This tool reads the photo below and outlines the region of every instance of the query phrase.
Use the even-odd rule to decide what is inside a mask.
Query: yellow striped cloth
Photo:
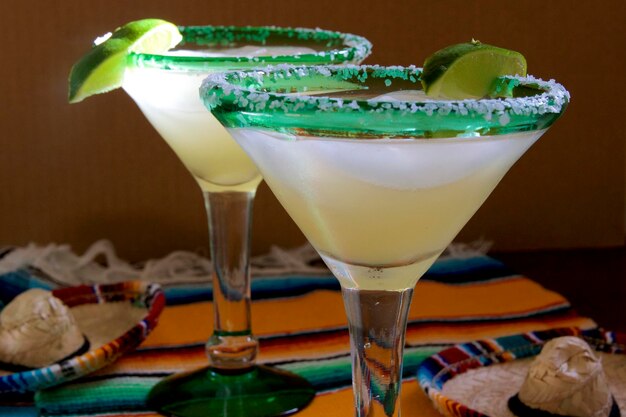
[[[415,371],[420,361],[451,344],[489,337],[495,337],[558,327],[594,328],[596,324],[591,320],[577,315],[562,296],[541,286],[532,280],[514,273],[501,263],[489,257],[481,256],[464,259],[439,260],[417,285],[409,316],[405,352],[404,383],[402,389],[402,416],[407,417],[424,417],[438,415],[415,381]],[[252,329],[261,342],[259,362],[281,367],[300,374],[310,380],[319,392],[308,408],[297,414],[302,417],[325,416],[349,416],[354,415],[347,327],[341,294],[333,277],[302,277],[285,276],[253,279]],[[105,414],[110,417],[127,416],[157,416],[148,410],[143,402],[148,391],[160,378],[171,373],[198,368],[207,365],[203,346],[212,331],[212,304],[208,302],[188,302],[199,298],[190,288],[164,288],[169,300],[156,329],[138,350],[121,358],[113,365],[72,384],[39,392],[34,399],[43,416],[68,416]]]

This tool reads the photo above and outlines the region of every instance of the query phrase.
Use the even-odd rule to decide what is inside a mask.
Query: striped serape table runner
[[[404,417],[426,417],[438,415],[415,381],[416,369],[423,359],[452,344],[485,338],[560,327],[580,327],[586,329],[596,327],[592,320],[578,316],[562,296],[546,289],[530,279],[516,274],[500,262],[485,255],[459,259],[440,259],[417,284],[409,316],[404,363],[404,381],[402,389],[402,413]],[[254,277],[252,313],[254,334],[260,339],[260,362],[286,369],[304,376],[318,389],[318,395],[310,406],[297,415],[302,417],[325,416],[354,416],[347,326],[340,290],[337,282],[331,275],[307,276]],[[203,300],[211,299],[211,287],[196,284],[165,286],[168,303],[155,330],[138,350],[122,358],[112,366],[73,383],[39,392],[34,397],[35,404],[42,416],[158,416],[146,409],[145,398],[151,387],[161,378],[172,373],[206,366],[204,344],[212,330],[212,304]],[[3,278],[4,291],[18,292],[25,286],[49,287],[53,284],[29,275],[29,271],[18,271]]]

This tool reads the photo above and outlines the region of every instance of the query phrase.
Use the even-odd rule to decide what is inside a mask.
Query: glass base
[[[167,416],[187,417],[262,417],[285,416],[296,412],[307,406],[315,396],[315,390],[309,382],[300,376],[281,370],[264,366],[255,366],[244,371],[223,371],[207,367],[187,373],[173,375],[159,382],[149,393],[147,402],[149,407]]]

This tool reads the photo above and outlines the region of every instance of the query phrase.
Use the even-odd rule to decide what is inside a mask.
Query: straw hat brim
[[[165,295],[158,285],[139,281],[130,281],[112,284],[70,287],[53,290],[52,294],[68,306],[78,326],[89,342],[89,350],[84,353],[43,368],[25,370],[18,372],[0,368],[0,393],[21,393],[43,389],[85,376],[112,363],[122,355],[134,349],[141,344],[156,325],[159,316],[165,306]]]
[[[599,330],[582,331],[575,328],[568,328],[538,332],[534,332],[494,339],[488,339],[457,345],[442,351],[423,362],[418,371],[418,377],[420,384],[438,410],[447,416],[462,417],[516,417],[508,408],[508,400],[519,392],[535,356],[540,352],[543,345],[552,338],[564,336],[578,336],[584,339],[598,354],[602,361],[605,374],[615,401],[622,415],[626,415],[626,335]]]

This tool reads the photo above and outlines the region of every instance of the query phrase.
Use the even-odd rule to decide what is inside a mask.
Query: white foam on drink
[[[535,140],[527,136],[520,135],[512,140],[510,136],[493,137],[484,139],[476,138],[454,139],[394,139],[368,140],[357,143],[342,141],[312,141],[318,159],[334,169],[358,179],[387,188],[402,189],[421,189],[441,186],[458,181],[475,173],[496,161],[514,154],[516,159],[523,154]]]
[[[274,56],[285,56],[309,54],[315,54],[318,52],[313,49],[300,46],[273,46],[251,45],[246,45],[242,47],[218,49],[194,50],[177,50],[169,51],[166,55],[181,56],[206,57],[243,57],[245,58]]]
[[[513,135],[504,135],[481,138],[418,139],[344,139],[299,137],[256,129],[229,129],[233,135],[254,159],[261,159],[259,165],[269,167],[272,174],[295,186],[306,176],[306,181],[316,181],[315,176],[348,176],[357,180],[392,189],[424,189],[442,186],[461,180],[493,165],[508,164],[518,159],[544,131],[527,132]]]

